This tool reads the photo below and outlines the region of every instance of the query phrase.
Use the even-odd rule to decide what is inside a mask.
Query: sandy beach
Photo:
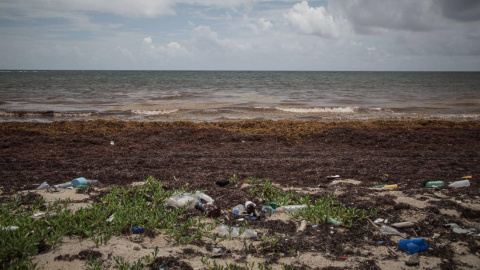
[[[179,244],[160,231],[137,235],[126,233],[114,236],[105,244],[98,247],[88,238],[64,237],[59,245],[43,247],[33,259],[41,269],[86,269],[86,254],[94,254],[105,270],[117,267],[112,256],[121,256],[131,262],[151,253],[156,246],[160,249],[153,270],[163,265],[171,269],[210,269],[201,258],[223,265],[232,264],[245,267],[244,261],[257,263],[254,267],[237,269],[260,269],[258,263],[278,269],[479,269],[480,261],[479,231],[480,215],[480,196],[478,185],[480,174],[480,121],[453,122],[428,120],[319,122],[315,121],[251,121],[194,123],[190,122],[127,122],[99,120],[95,121],[71,121],[47,123],[30,123],[10,122],[0,123],[1,201],[6,202],[19,193],[26,206],[36,196],[43,196],[47,202],[67,198],[72,200],[71,209],[85,208],[94,203],[112,187],[139,185],[149,176],[161,180],[169,190],[187,186],[191,190],[202,190],[215,200],[214,206],[222,211],[220,217],[224,224],[238,226],[241,222],[230,213],[233,206],[251,199],[260,208],[264,202],[252,194],[251,188],[259,184],[246,181],[250,179],[268,179],[279,190],[311,195],[313,199],[335,195],[335,203],[360,209],[379,209],[370,219],[362,219],[353,227],[306,223],[304,231],[297,231],[302,219],[279,213],[259,220],[248,220],[249,228],[259,233],[256,238],[244,240],[232,239],[215,243],[208,239],[196,240],[186,245]],[[410,267],[404,263],[412,257],[396,248],[401,236],[380,234],[379,226],[411,221],[415,226],[400,231],[413,238],[425,238],[430,248],[420,252],[420,264]],[[78,177],[100,180],[87,190],[63,189],[57,191],[35,190],[41,183],[60,184]],[[427,188],[422,185],[429,181],[443,181],[447,184],[468,178],[471,186],[459,188]],[[279,235],[273,249],[261,248],[265,238]],[[464,234],[459,234],[443,224],[454,223],[463,229],[475,228]],[[229,179],[237,175],[237,182],[223,187],[216,185],[215,181]],[[396,184],[398,188],[389,190],[372,187],[381,184]],[[329,175],[340,175],[340,181],[332,183]],[[200,211],[190,210],[187,215],[201,216]]]

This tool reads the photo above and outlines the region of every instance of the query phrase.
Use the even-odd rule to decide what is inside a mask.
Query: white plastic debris
[[[1,230],[10,231],[15,231],[19,229],[19,227],[17,226],[9,226],[5,227],[1,226],[0,227]]]
[[[115,144],[113,140],[110,142],[110,145],[114,146],[113,145]]]
[[[37,190],[42,189],[46,189],[50,187],[50,186],[47,182],[43,182],[38,188],[37,186]]]
[[[202,192],[198,191],[196,191],[193,195],[197,197],[197,198],[205,201],[207,205],[210,205],[214,203],[214,200],[209,196]]]
[[[225,225],[220,225],[218,235],[222,237],[222,236],[226,236],[232,238],[238,237],[243,238],[253,238],[257,236],[257,232],[249,229],[247,229],[240,234],[240,228],[238,227],[229,227]]]
[[[447,223],[449,224],[444,224],[444,226],[449,226],[452,230],[454,233],[461,234],[473,234],[475,231],[476,230],[472,228],[470,229],[465,229],[461,228],[458,224],[454,223]]]
[[[180,208],[184,207],[188,205],[189,210],[190,209],[194,209],[195,205],[199,202],[200,202],[196,196],[188,195],[177,195],[171,197],[165,201],[165,204],[178,208]]]
[[[394,228],[390,227],[386,225],[382,225],[380,229],[380,231],[382,234],[391,235],[398,235],[404,237],[402,238],[406,238],[406,233],[402,233],[397,230]]]
[[[392,224],[392,227],[399,228],[409,228],[414,226],[416,225],[412,222],[400,222]]]
[[[115,214],[114,212],[111,216],[106,219],[107,222],[112,222],[114,219]]]
[[[379,218],[378,218],[373,222],[377,224],[380,223],[384,223],[385,219]]]

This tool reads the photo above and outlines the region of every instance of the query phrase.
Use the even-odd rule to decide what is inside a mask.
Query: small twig
[[[414,229],[412,227],[412,230],[416,236],[417,238],[418,236],[418,235]]]
[[[369,218],[366,219],[378,230],[380,228]]]
[[[178,182],[178,179],[173,175],[174,180],[177,182]]]

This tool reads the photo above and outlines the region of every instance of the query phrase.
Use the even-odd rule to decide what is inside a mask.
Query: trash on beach
[[[38,188],[37,186],[37,190],[42,189],[46,189],[50,187],[50,186],[47,182],[43,182]]]
[[[429,249],[425,239],[423,238],[413,238],[411,239],[403,239],[399,240],[398,244],[398,248],[403,251],[407,252],[408,254],[412,254]]]
[[[333,175],[325,177],[328,179],[326,180],[337,180],[341,178],[339,175]]]
[[[206,201],[206,204],[209,205],[213,204],[214,200],[209,196],[199,191],[197,191],[193,194],[189,193],[184,193],[181,195],[175,195],[169,198],[165,201],[165,204],[178,208],[180,208],[188,205],[189,210],[190,209],[194,209],[196,204],[202,201],[199,200],[202,200]]]
[[[449,224],[444,224],[444,226],[447,226],[451,228],[454,233],[461,234],[471,234],[475,233],[475,229],[474,228],[466,229],[461,228],[458,224],[454,223],[447,223]]]
[[[430,181],[426,183],[425,186],[426,187],[441,187],[445,186],[445,185],[444,181]]]
[[[461,181],[456,181],[448,185],[448,187],[458,188],[461,187],[469,187],[470,185],[470,181],[468,180],[459,180]]]
[[[47,213],[43,212],[36,212],[38,213],[34,213],[33,216],[36,217],[40,217],[45,215]]]
[[[198,191],[196,191],[195,194],[192,195],[197,197],[197,198],[205,201],[207,205],[210,205],[214,203],[214,200],[209,196],[202,192]]]
[[[198,198],[196,196],[188,195],[176,195],[169,198],[165,201],[165,204],[176,208],[180,208],[184,207],[188,205],[188,207],[186,208],[193,209],[194,209],[195,205],[200,202]]]
[[[134,226],[132,229],[132,233],[135,234],[140,234],[144,232],[144,228],[141,226]]]
[[[224,225],[220,225],[218,235],[222,237],[222,236],[226,236],[232,238],[238,237],[243,238],[253,238],[257,236],[257,232],[249,229],[243,230],[245,231],[242,230],[238,227],[231,227]],[[243,232],[240,234],[241,230]]]
[[[220,186],[221,187],[228,185],[230,182],[229,180],[218,180],[217,182],[216,180],[216,185]]]
[[[297,232],[301,232],[305,231],[307,223],[306,220],[302,220],[298,228],[297,227]]]
[[[327,219],[327,223],[329,223],[336,226],[340,226],[340,222],[337,220],[331,217],[328,217]]]
[[[386,185],[380,188],[383,189],[397,189],[398,187],[398,185],[396,184],[392,184],[394,185]]]
[[[462,179],[472,179],[472,176],[470,175],[468,176],[463,176]]]
[[[110,143],[111,146],[112,144],[112,146],[116,144],[114,142],[113,139]]]
[[[392,227],[399,228],[409,228],[415,226],[415,223],[411,222],[397,222],[399,223],[394,223],[393,222]]]
[[[382,225],[380,229],[380,231],[382,234],[391,235],[397,235],[401,236],[405,238],[406,237],[406,233],[402,233],[397,230],[396,229],[386,225]]]
[[[377,224],[380,223],[384,223],[385,219],[381,218],[378,218],[373,222]]]
[[[111,216],[106,219],[107,222],[112,222],[114,220],[115,214],[114,212]]]
[[[8,226],[6,227],[0,226],[0,229],[4,231],[15,231],[19,229],[19,227],[17,226]]]
[[[267,205],[263,205],[261,211],[263,216],[268,217],[269,217],[275,213],[275,209],[274,209],[270,206]]]
[[[378,185],[374,185],[373,188],[384,188],[382,187],[387,186],[387,184],[380,184]]]
[[[98,183],[98,180],[87,180],[87,179],[83,177],[79,177],[72,180],[71,183],[74,188],[79,186],[82,185],[89,185]]]
[[[235,206],[232,211],[235,216],[240,215],[241,215],[245,212],[245,208],[243,204],[239,204]]]
[[[276,212],[281,213],[296,213],[303,209],[307,208],[309,206],[305,205],[285,205],[287,206],[278,207],[276,210]]]
[[[339,180],[334,180],[328,185],[335,185],[341,183],[341,181]]]

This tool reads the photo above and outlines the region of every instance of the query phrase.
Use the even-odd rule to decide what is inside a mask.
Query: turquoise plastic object
[[[74,179],[70,182],[72,182],[72,186],[75,187],[79,186],[80,185],[87,185],[87,179],[83,177],[81,177],[79,178]]]
[[[399,249],[403,251],[405,251],[409,254],[413,254],[428,249],[428,245],[426,244],[426,240],[423,238],[415,238],[411,239],[403,239],[399,240],[398,245]]]

